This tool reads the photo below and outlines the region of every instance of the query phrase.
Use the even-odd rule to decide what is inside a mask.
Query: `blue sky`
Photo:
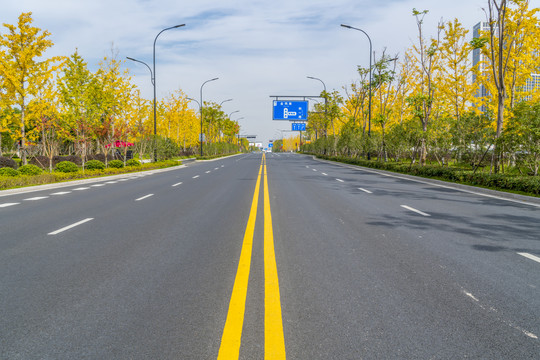
[[[441,19],[449,21],[457,17],[467,29],[485,18],[482,7],[487,7],[487,0],[325,0],[224,1],[208,0],[162,0],[158,1],[98,0],[89,1],[69,0],[3,0],[0,22],[15,24],[19,13],[33,11],[34,26],[50,30],[55,47],[49,51],[50,55],[70,55],[77,49],[93,69],[103,57],[110,55],[113,45],[120,59],[129,56],[151,64],[153,38],[164,28],[185,23],[185,27],[164,32],[158,39],[156,47],[156,74],[158,99],[180,89],[190,97],[198,99],[200,87],[204,81],[216,77],[221,78],[204,86],[204,99],[218,103],[229,98],[235,99],[222,105],[226,113],[240,111],[232,116],[233,120],[240,118],[241,133],[259,135],[258,140],[267,144],[267,140],[279,137],[278,129],[291,129],[288,122],[272,121],[270,95],[316,95],[322,90],[322,83],[305,78],[311,76],[322,78],[328,90],[344,92],[342,88],[357,79],[356,65],[369,66],[369,42],[361,32],[340,28],[341,23],[361,28],[371,36],[374,51],[380,54],[385,47],[390,54],[403,54],[417,38],[417,29],[411,9],[430,10],[425,19],[425,30],[428,35],[435,33],[437,22]],[[125,66],[129,68],[134,82],[148,99],[152,99],[152,88],[147,67],[129,61]],[[540,7],[540,0],[531,0],[531,6]]]

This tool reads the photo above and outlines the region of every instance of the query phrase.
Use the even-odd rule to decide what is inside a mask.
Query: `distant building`
[[[525,85],[518,90],[525,93],[529,93],[535,90],[540,90],[540,73],[531,74],[531,78],[527,80]],[[487,71],[487,67],[488,61],[486,61],[485,56],[480,49],[473,49],[473,67],[480,63],[481,67],[480,69],[482,72]],[[479,38],[481,33],[485,31],[489,31],[489,22],[478,22],[473,28],[473,38]],[[479,84],[478,90],[476,96],[478,98],[483,98],[489,96],[489,93],[486,88],[483,84]],[[484,112],[488,109],[483,104],[480,111]],[[477,81],[477,77],[473,72],[473,82],[476,83]],[[519,100],[528,99],[531,96],[526,96],[523,98]]]

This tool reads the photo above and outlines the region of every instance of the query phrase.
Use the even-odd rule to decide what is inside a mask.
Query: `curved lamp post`
[[[216,78],[211,79],[204,82],[203,83],[200,88],[200,104],[199,102],[200,110],[200,127],[201,125],[200,134],[200,152],[201,158],[203,155],[203,115],[202,111],[203,101],[203,87],[206,83],[220,79],[216,77]]]
[[[157,162],[157,154],[156,139],[157,135],[156,104],[156,82],[155,77],[156,73],[155,62],[155,52],[156,42],[159,35],[165,31],[185,26],[187,24],[182,24],[170,27],[169,27],[162,30],[157,34],[154,40],[153,47],[153,71],[149,65],[139,60],[134,59],[129,57],[127,59],[137,62],[141,63],[147,66],[150,71],[151,75],[151,80],[153,87],[153,105],[154,127],[154,162]]]
[[[228,102],[234,100],[232,99],[233,98],[222,101],[219,105],[221,107],[223,103]]]
[[[372,109],[371,111],[372,105],[372,43],[371,39],[367,33],[364,30],[347,25],[341,24],[342,27],[359,31],[365,34],[367,37],[369,41],[370,48],[369,55],[370,56],[369,63],[369,102],[368,129],[368,138],[372,137],[371,136],[371,123]],[[368,160],[370,160],[370,153],[368,150]]]

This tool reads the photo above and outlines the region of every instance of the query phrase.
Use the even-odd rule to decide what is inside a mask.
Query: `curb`
[[[112,180],[132,176],[135,174],[148,173],[146,172],[158,173],[175,170],[185,167],[185,165],[181,164],[183,165],[173,166],[167,168],[133,172],[115,175],[104,176],[100,177],[55,183],[50,184],[38,185],[6,190],[0,190],[0,197],[8,196],[10,195],[28,193],[40,191],[45,190],[61,188],[80,185],[84,184],[88,184],[98,182],[106,180]]]

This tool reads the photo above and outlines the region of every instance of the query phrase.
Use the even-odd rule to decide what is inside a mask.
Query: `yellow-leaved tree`
[[[54,63],[60,59],[56,57],[42,59],[45,51],[53,45],[52,41],[48,39],[51,33],[32,26],[32,12],[27,12],[19,16],[17,25],[3,24],[9,32],[0,38],[0,47],[3,53],[0,59],[0,76],[8,89],[7,96],[8,104],[20,107],[20,120],[22,155],[23,164],[27,164],[26,153],[26,108],[29,101],[52,75],[54,68]]]

